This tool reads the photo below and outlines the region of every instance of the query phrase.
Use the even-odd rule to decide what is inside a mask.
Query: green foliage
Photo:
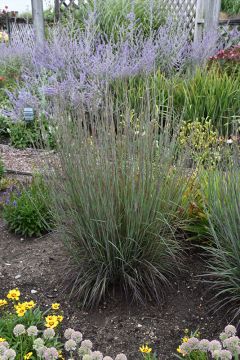
[[[10,195],[8,200],[7,198],[3,211],[3,216],[6,221],[9,228],[16,233],[25,236],[38,236],[50,230],[51,228],[51,217],[48,208],[47,204],[49,203],[49,194],[46,186],[42,180],[37,177],[32,182],[29,187],[21,189],[21,191],[15,189]]]
[[[220,142],[218,134],[214,129],[211,120],[203,120],[202,121],[196,120],[189,122],[184,121],[180,129],[179,138],[179,145],[187,150],[190,156],[190,159],[193,163],[195,167],[203,165],[210,167],[215,165],[219,159],[220,155],[218,148]]]
[[[8,121],[9,128],[8,126],[8,131],[10,138],[11,145],[17,148],[22,149],[29,147],[32,147],[35,143],[36,145],[39,135],[39,130],[34,122],[34,124],[28,124],[24,121],[20,121],[15,123],[9,122]]]
[[[133,18],[134,26],[138,26],[141,24],[143,32],[146,34],[153,30],[157,30],[161,24],[165,22],[168,12],[166,6],[161,1],[155,0],[152,1],[152,11],[151,9],[149,0],[137,0],[133,2],[126,0],[97,0],[99,1],[90,0],[87,2],[80,1],[79,5],[79,9],[71,8],[67,11],[65,8],[61,15],[61,21],[63,24],[68,23],[74,19],[78,28],[83,28],[87,25],[85,19],[87,19],[90,12],[93,13],[94,11],[98,14],[96,20],[97,31],[108,36],[114,36],[119,33],[120,29],[127,28],[130,23],[130,18],[129,13],[134,14],[135,20]],[[49,20],[53,21],[53,13],[50,9],[46,15]]]
[[[54,129],[50,127],[46,119],[40,120],[37,119],[30,123],[26,123],[25,121],[12,122],[6,119],[7,126],[7,130],[10,140],[11,145],[17,148],[22,149],[29,147],[43,148],[47,146],[50,148],[54,148],[55,146],[54,133]]]
[[[206,250],[209,255],[208,270],[209,281],[216,291],[216,301],[217,305],[227,305],[228,310],[233,310],[238,312],[240,297],[239,293],[240,283],[240,260],[239,256],[240,250],[240,237],[239,233],[240,225],[240,197],[239,193],[240,175],[239,166],[236,164],[223,170],[218,170],[212,171],[208,174],[207,191],[207,207],[209,222],[209,232],[212,238],[212,245],[207,247]]]
[[[115,96],[115,100],[116,106],[121,107],[127,94],[129,105],[137,114],[141,107],[141,102],[147,87],[149,92],[149,99],[151,108],[155,111],[155,107],[158,106],[160,111],[164,111],[170,102],[176,114],[181,114],[181,118],[189,123],[197,120],[203,124],[211,119],[211,126],[213,131],[217,131],[219,135],[225,134],[231,134],[236,126],[235,125],[240,117],[240,110],[239,106],[240,98],[240,90],[239,86],[240,78],[240,72],[234,73],[221,72],[217,66],[212,66],[211,68],[199,69],[193,74],[189,75],[185,74],[184,77],[176,74],[170,80],[162,73],[157,71],[152,74],[133,77],[126,81],[119,81],[112,84],[112,91]],[[163,93],[165,97],[163,102]]]
[[[213,126],[221,133],[231,133],[232,129],[232,124],[240,115],[239,103],[240,99],[240,90],[239,86],[240,76],[240,72],[236,76],[232,76],[224,72],[220,72],[215,68],[198,70],[194,76],[188,79],[181,79],[176,78],[174,82],[173,93],[173,100],[176,111],[180,111],[184,120],[189,121],[197,119],[211,119]]]
[[[227,12],[229,14],[239,14],[240,12],[240,4],[239,0],[222,0],[221,3],[221,7],[222,11]]]

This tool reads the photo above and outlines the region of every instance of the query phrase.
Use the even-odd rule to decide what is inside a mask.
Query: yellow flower
[[[189,338],[186,336],[182,338],[182,342],[184,343],[188,342]]]
[[[62,351],[59,351],[58,354],[58,359],[63,360],[65,360],[62,354]]]
[[[6,340],[5,338],[0,337],[0,343],[3,342],[7,341]]]
[[[22,303],[22,304],[25,308],[27,310],[32,308],[36,306],[36,304],[32,299],[31,301]]]
[[[19,289],[15,288],[15,289],[10,290],[7,295],[7,298],[13,300],[19,300],[20,294],[20,293]]]
[[[58,310],[60,306],[60,304],[58,303],[53,303],[51,307],[52,307],[53,310]]]
[[[139,349],[140,352],[143,353],[150,353],[152,350],[153,349],[147,346],[149,345],[144,345],[146,346],[142,345]]]
[[[0,307],[8,304],[7,300],[3,299],[0,299]]]
[[[25,356],[24,354],[24,360],[28,360],[32,357],[33,353],[32,352],[28,352]]]
[[[61,322],[63,321],[63,316],[59,315],[58,314],[57,319],[60,323]]]
[[[45,326],[48,328],[53,328],[57,327],[59,323],[58,316],[54,315],[50,315],[46,317],[45,320]]]

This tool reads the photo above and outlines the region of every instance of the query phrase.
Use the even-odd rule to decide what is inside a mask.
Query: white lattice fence
[[[23,24],[11,23],[10,27],[10,36],[11,42],[17,45],[26,44],[28,44],[28,46],[33,47],[35,42],[34,31],[32,24]]]
[[[196,15],[197,1],[199,0],[162,0],[164,6],[169,9],[170,13],[175,17],[182,21],[183,21],[184,25],[188,28],[191,33],[193,33],[195,28]]]

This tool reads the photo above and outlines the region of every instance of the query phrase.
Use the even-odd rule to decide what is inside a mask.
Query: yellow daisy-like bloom
[[[28,310],[36,306],[36,304],[32,299],[31,301],[22,303],[22,305],[26,308],[24,309]]]
[[[140,352],[143,353],[151,353],[152,349],[153,348],[148,347],[148,345],[144,345],[146,346],[142,345],[139,349]]]
[[[177,347],[177,352],[181,354],[183,356],[184,356],[187,354],[181,349],[180,344],[178,348]]]
[[[5,338],[0,337],[0,343],[3,342],[7,341],[6,340]]]
[[[34,352],[29,352],[25,355],[24,356],[24,360],[28,360],[32,357],[33,353]]]
[[[59,351],[58,354],[58,359],[63,360],[65,360],[62,354],[62,351]]]
[[[189,338],[186,336],[182,338],[182,342],[184,343],[188,342]]]
[[[46,317],[45,320],[45,326],[48,328],[53,328],[57,327],[59,323],[58,316],[54,315],[50,315]]]
[[[58,303],[53,303],[51,306],[52,309],[54,310],[58,310],[60,306],[60,304]]]
[[[23,317],[25,315],[26,311],[25,309],[18,309],[16,312],[18,316],[19,317]]]
[[[60,323],[61,322],[63,321],[63,316],[59,315],[58,314],[57,319]]]
[[[3,299],[0,299],[0,307],[8,304],[7,300]]]
[[[20,292],[18,288],[16,288],[11,290],[10,290],[7,295],[7,298],[13,300],[19,300],[20,294]]]

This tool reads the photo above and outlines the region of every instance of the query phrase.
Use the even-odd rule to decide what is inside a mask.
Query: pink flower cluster
[[[237,45],[228,49],[218,51],[216,55],[210,58],[210,60],[218,60],[235,61],[240,61],[240,45]]]

